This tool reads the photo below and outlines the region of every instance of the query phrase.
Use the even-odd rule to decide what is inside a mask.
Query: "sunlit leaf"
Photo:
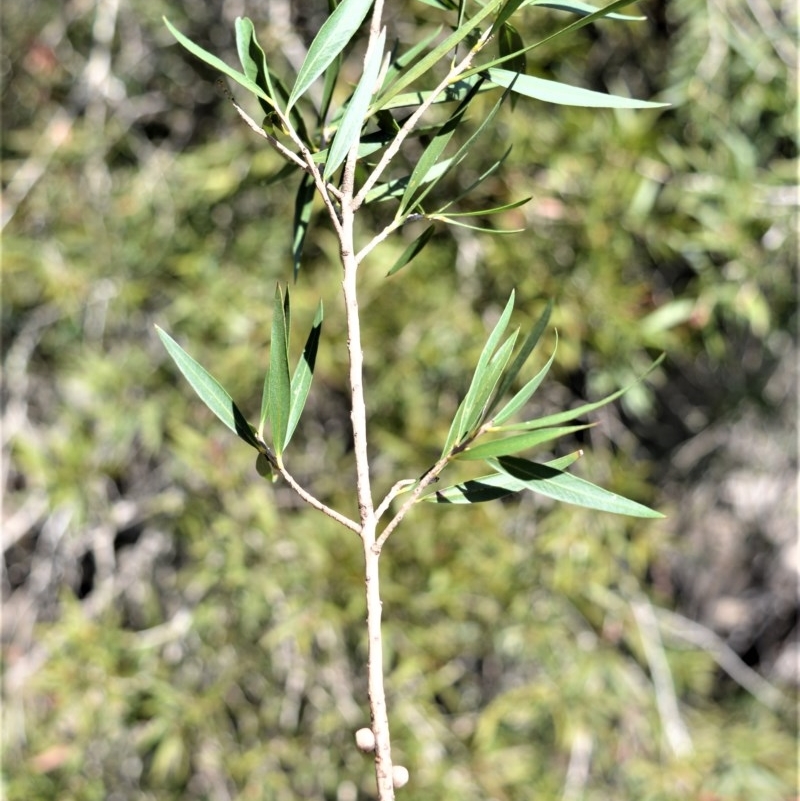
[[[198,396],[211,411],[232,431],[244,441],[258,450],[262,450],[251,427],[228,393],[217,380],[196,361],[171,337],[160,327],[156,326],[157,333],[172,359]]]
[[[373,0],[343,0],[323,24],[310,46],[289,97],[287,108],[291,108],[313,83],[328,67],[351,40],[364,20],[372,5]]]
[[[464,80],[460,80],[452,84],[443,91],[438,93],[433,103],[438,104],[461,101],[472,89],[479,80],[479,75],[474,75]],[[386,103],[380,103],[379,108],[384,110],[407,107],[416,107],[428,100],[433,93],[432,91],[423,91],[403,93],[399,94]],[[480,94],[492,90],[497,87],[483,81],[477,90]]]
[[[269,112],[275,104],[275,93],[271,82],[265,54],[257,40],[252,21],[246,17],[237,17],[235,21],[235,29],[237,50],[241,64],[247,77],[254,82],[271,98],[271,102],[258,98],[265,112]]]
[[[575,0],[527,0],[526,5],[530,5],[544,7],[574,13],[580,16],[587,16],[602,10],[593,5]],[[646,16],[632,16],[613,13],[605,15],[608,19],[628,21],[642,21],[646,20]]]
[[[488,459],[487,463],[499,471],[523,483],[525,488],[550,498],[574,505],[597,510],[636,517],[653,518],[663,518],[662,514],[643,505],[601,488],[585,480],[547,465],[540,464],[514,456],[504,456],[496,459]]]
[[[429,53],[412,67],[402,73],[394,83],[390,85],[379,97],[376,101],[377,108],[389,108],[388,103],[404,89],[422,76],[426,74],[449,52],[468,37],[471,33],[475,29],[501,5],[504,0],[489,0],[486,5],[471,18],[465,22]]]
[[[508,455],[512,455],[564,436],[589,428],[592,424],[541,429],[530,432],[476,445],[458,454],[458,458],[464,460],[479,460]]]
[[[609,16],[618,9],[632,4],[635,0],[615,0],[607,6],[582,17],[568,25],[558,29],[553,33],[536,42],[529,45],[519,52],[507,54],[487,63],[483,63],[468,70],[462,75],[462,80],[474,75],[508,62],[517,56],[552,42],[559,37],[566,36],[594,22]]]
[[[635,108],[639,109],[664,107],[669,104],[658,103],[602,93],[503,69],[490,69],[488,73],[492,82],[519,94],[546,102],[562,105],[603,108]]]
[[[456,484],[424,496],[421,500],[437,503],[448,504],[466,504],[486,502],[508,496],[526,489],[525,483],[504,473],[495,473]],[[572,454],[544,463],[548,467],[560,470],[564,469],[573,463],[582,455],[582,451],[578,451]]]
[[[375,41],[366,61],[363,73],[355,90],[330,147],[329,158],[325,165],[323,176],[325,180],[329,179],[344,160],[352,147],[359,139],[368,107],[372,98],[382,61],[385,41],[385,28]]]
[[[472,426],[466,420],[474,421],[475,403],[485,381],[488,368],[494,354],[507,327],[513,309],[515,293],[512,289],[509,300],[491,333],[481,353],[469,388],[465,397],[459,407],[450,428],[442,451],[442,455],[450,453],[453,447],[459,443]]]
[[[507,89],[487,115],[482,119],[480,124],[459,148],[452,157],[436,165],[441,171],[441,177],[454,169],[467,157],[478,138],[490,128],[499,109],[508,94]],[[420,204],[434,187],[436,183],[430,178],[435,173],[435,168],[428,171],[425,181],[430,184],[416,196],[416,203]],[[465,224],[448,220],[444,220],[463,227],[472,227]],[[478,92],[483,81],[474,87],[474,92]],[[467,97],[471,97],[471,92]]]
[[[441,33],[442,27],[438,26],[435,30],[423,38],[407,51],[392,59],[386,74],[385,78],[386,86],[392,81],[414,61]]]
[[[436,220],[446,224],[475,231],[500,235],[504,235],[521,233],[526,229],[500,229],[468,224],[457,219],[452,215],[431,214],[426,217],[431,220]]]
[[[552,309],[552,301],[548,301],[546,307],[531,331],[526,337],[511,366],[505,373],[491,405],[487,410],[487,416],[491,415],[493,411],[512,386],[514,381],[537,344],[548,323]],[[520,405],[524,403],[533,393],[538,385],[536,384]],[[514,403],[517,396],[509,404]],[[544,375],[538,380],[541,381]]]
[[[411,175],[397,212],[398,217],[402,217],[406,210],[414,207],[413,197],[418,188],[428,179],[428,175],[437,163],[461,122],[466,111],[477,92],[478,82],[461,102],[453,114],[434,136],[417,162]]]
[[[645,378],[658,367],[665,357],[662,353],[645,372],[629,385],[609,395],[598,401],[585,404],[575,408],[549,415],[545,417],[519,423],[492,427],[497,431],[527,430],[558,425],[573,420],[610,403],[620,397]],[[506,414],[507,406],[501,413],[504,419],[511,415]],[[499,423],[500,414],[493,419]]]
[[[464,212],[452,212],[446,215],[449,219],[464,217],[469,217],[490,216],[514,209],[526,204],[531,200],[531,196],[499,206],[487,209],[481,209]]]
[[[271,105],[273,101],[261,87],[246,75],[236,70],[217,57],[190,40],[181,33],[164,17],[163,19],[167,27],[179,43],[188,51],[210,66],[218,70],[249,90],[259,98]]]

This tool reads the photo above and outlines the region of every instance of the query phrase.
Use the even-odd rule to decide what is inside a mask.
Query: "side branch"
[[[427,98],[406,121],[384,153],[380,161],[354,199],[354,208],[358,208],[364,201],[368,192],[373,188],[384,171],[398,153],[404,141],[415,128],[421,118],[434,102],[437,97],[442,93],[464,73],[470,67],[475,56],[487,43],[491,35],[491,28],[487,28],[476,44],[459,63],[451,68],[446,76],[431,93]]]
[[[329,507],[303,488],[284,467],[274,464],[274,467],[300,498],[306,503],[360,536],[361,534],[361,526],[357,523],[344,515]]]

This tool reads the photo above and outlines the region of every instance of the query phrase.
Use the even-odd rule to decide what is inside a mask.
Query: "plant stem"
[[[375,736],[375,768],[379,801],[393,801],[394,797],[390,735],[389,724],[384,685],[381,620],[382,616],[382,604],[380,596],[379,560],[380,554],[374,547],[375,540],[375,520],[362,530],[365,560],[365,574],[367,613],[368,647],[368,693],[372,731]]]

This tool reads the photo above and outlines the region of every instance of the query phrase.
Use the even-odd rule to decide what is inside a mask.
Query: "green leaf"
[[[425,246],[433,236],[435,230],[435,226],[429,226],[408,246],[387,273],[387,277],[396,273],[414,259]]]
[[[477,139],[482,135],[485,130],[489,129],[500,107],[508,94],[508,90],[506,90],[477,128],[458,149],[453,157],[436,165],[441,171],[440,175],[436,181],[431,178],[435,171],[434,169],[429,170],[426,176],[426,182],[429,182],[429,186],[418,194],[415,202],[418,206],[434,187],[436,183],[457,166],[466,158]],[[463,227],[472,227],[442,217],[443,221]],[[474,91],[479,92],[481,84],[475,86]],[[472,97],[472,90],[464,101]]]
[[[506,3],[500,11],[492,26],[492,33],[497,34],[498,30],[506,26],[507,22],[518,9],[521,6],[527,1],[525,0],[506,0]]]
[[[252,428],[227,392],[217,380],[196,361],[183,350],[179,344],[157,325],[157,333],[172,359],[198,396],[204,403],[225,425],[245,442],[261,452],[262,447],[254,435]]]
[[[602,108],[662,108],[669,104],[645,101],[593,91],[502,69],[489,69],[488,73],[492,82],[519,94],[543,101],[561,105]]]
[[[590,4],[573,0],[528,0],[525,5],[534,5],[574,13],[580,16],[587,16],[602,10]],[[628,21],[642,21],[646,20],[646,16],[632,16],[613,13],[610,13],[605,16],[609,19]]]
[[[476,66],[466,71],[461,77],[465,79],[477,73],[483,72],[490,68],[498,66],[503,63],[507,63],[512,59],[523,53],[527,53],[534,49],[549,43],[560,37],[570,34],[589,24],[609,16],[618,9],[631,4],[637,0],[615,0],[607,6],[579,19],[536,42],[527,46],[522,50],[516,53],[507,54],[490,62]]]
[[[491,228],[484,226],[473,225],[462,222],[457,219],[454,219],[454,215],[426,214],[428,219],[442,222],[446,224],[471,230],[500,235],[504,235],[520,233],[526,229],[505,229]]]
[[[501,27],[498,36],[498,49],[501,56],[509,56],[508,60],[506,64],[512,71],[524,73],[527,67],[527,58],[525,52],[525,46],[520,34],[515,27],[508,23]]]
[[[270,458],[267,454],[260,452],[257,457],[256,462],[256,470],[261,477],[269,479],[274,484],[278,479],[278,475],[273,468],[273,464]]]
[[[268,405],[274,451],[279,464],[287,441],[288,424],[291,405],[291,390],[288,361],[288,339],[287,316],[280,285],[276,289],[273,308],[272,334],[270,348],[270,365],[268,383]],[[288,302],[288,288],[286,296]]]
[[[552,301],[548,301],[545,309],[532,330],[525,339],[522,346],[510,368],[506,372],[494,398],[493,402],[487,410],[489,416],[500,401],[510,389],[514,381],[537,344],[549,320],[552,309]],[[524,387],[510,403],[514,402],[521,393],[538,377],[539,384],[546,374],[546,370],[536,377]],[[524,404],[538,386],[538,382],[524,398],[519,405]],[[545,367],[549,369],[549,364]]]
[[[492,425],[493,429],[497,426],[496,430],[507,430],[501,424],[519,410],[534,394],[551,368],[555,355],[555,348],[553,353],[548,361],[540,371],[514,396],[492,420]]]
[[[257,40],[252,21],[246,17],[236,17],[235,24],[236,42],[238,55],[246,76],[255,83],[271,98],[271,103],[260,98],[258,99],[264,111],[269,113],[272,107],[276,107],[275,94],[271,82],[265,54]]]
[[[403,71],[438,37],[443,27],[440,25],[430,34],[426,36],[410,49],[391,61],[385,77],[385,81],[387,85],[392,81]]]
[[[444,2],[441,0],[419,0],[419,1],[438,10],[443,11],[447,11],[452,10],[452,4]]]
[[[315,195],[315,187],[314,180],[310,173],[304,173],[299,185],[294,207],[293,222],[292,252],[293,262],[293,277],[296,282],[299,272],[304,245],[311,220]]]
[[[662,514],[647,507],[601,488],[585,480],[549,466],[512,456],[503,456],[496,459],[486,460],[492,467],[518,481],[522,482],[525,488],[550,498],[574,505],[606,512],[646,518],[663,518]]]
[[[310,46],[288,99],[287,110],[292,107],[318,77],[323,73],[350,41],[364,20],[372,5],[373,0],[343,0],[323,24]]]
[[[463,423],[465,431],[463,435],[469,435],[476,431],[485,419],[489,401],[496,389],[511,357],[518,333],[516,330],[496,352],[490,361],[480,381],[473,385],[476,388],[464,414]]]
[[[324,77],[322,94],[318,116],[318,121],[321,128],[323,126],[329,111],[341,66],[342,62],[342,54],[340,53],[336,57],[330,66],[325,72]]]
[[[532,448],[549,441],[589,428],[592,424],[541,429],[526,433],[476,445],[458,454],[457,458],[465,460],[478,460],[501,456],[510,455]]]
[[[228,76],[267,103],[273,106],[273,101],[261,87],[246,75],[234,69],[218,58],[190,40],[177,30],[166,17],[163,17],[165,24],[177,41],[187,50],[210,66]]]
[[[452,212],[446,215],[449,218],[490,216],[514,209],[526,204],[533,198],[530,196],[520,200],[514,201],[500,206],[487,209],[481,209],[464,212]]]
[[[465,22],[429,53],[412,67],[402,73],[394,83],[389,85],[379,97],[376,102],[376,108],[389,108],[388,103],[404,89],[416,80],[430,71],[445,55],[468,37],[474,29],[497,9],[502,4],[504,0],[489,0],[486,5],[471,18]]]
[[[442,452],[442,456],[451,452],[452,448],[460,443],[464,437],[470,430],[474,422],[476,409],[476,401],[484,386],[488,370],[493,354],[499,343],[507,327],[513,309],[515,294],[513,290],[503,312],[491,333],[481,353],[469,388],[465,397],[459,407],[449,430]]]
[[[309,334],[304,349],[292,378],[290,387],[291,395],[291,402],[284,448],[288,445],[298,423],[307,399],[313,375],[323,319],[323,306],[320,302]]]
[[[391,198],[400,197],[404,193],[409,180],[411,176],[403,176],[387,182],[377,184],[367,195],[365,199],[365,203],[379,202],[387,200]],[[425,183],[437,181],[444,172],[449,169],[451,161],[450,158],[440,162],[430,169],[425,179]]]
[[[529,430],[558,425],[568,422],[604,406],[620,397],[645,378],[658,367],[665,358],[663,353],[645,372],[629,385],[609,395],[598,401],[582,405],[576,408],[553,414],[534,420],[508,425],[498,425],[492,429],[496,431]],[[495,417],[494,422],[500,422],[501,414],[504,421],[511,414],[505,414],[507,407],[500,414]]]
[[[343,118],[331,144],[329,156],[324,169],[323,178],[327,181],[341,164],[354,144],[358,142],[364,122],[366,113],[371,101],[382,62],[385,42],[385,30],[383,30],[375,42],[366,60],[363,74],[350,100]]]
[[[438,94],[432,102],[438,104],[461,101],[468,94],[479,79],[479,75],[473,75],[466,79],[457,81]],[[385,104],[380,103],[380,109],[385,110],[407,107],[417,107],[427,100],[433,94],[433,90],[404,93],[399,94]],[[483,81],[477,91],[482,94],[497,87]]]
[[[478,186],[499,169],[508,157],[512,149],[510,145],[506,152],[471,183],[471,184],[450,200],[446,204],[436,211],[437,214],[442,214],[451,206],[459,203],[462,199],[466,197]]]
[[[469,105],[476,95],[481,82],[480,80],[472,88],[449,119],[436,133],[418,161],[411,175],[397,212],[397,217],[403,216],[406,210],[418,204],[412,202],[414,194],[427,178],[429,174],[438,161],[460,124]]]
[[[453,504],[465,504],[485,502],[509,496],[525,489],[525,483],[504,473],[495,473],[457,484],[424,496],[421,500],[429,502]],[[577,451],[572,454],[547,462],[546,466],[560,470],[570,465],[582,455],[582,451]]]

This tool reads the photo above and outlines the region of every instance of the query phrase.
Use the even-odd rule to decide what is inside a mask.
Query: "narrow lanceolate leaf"
[[[549,321],[552,309],[552,301],[548,301],[544,311],[531,331],[525,339],[511,366],[505,373],[492,403],[487,411],[487,416],[491,415],[493,411],[512,386],[514,381],[537,344]],[[521,405],[530,397],[538,386],[537,383],[528,395],[522,400]],[[541,381],[544,375],[538,380]]]
[[[492,467],[518,481],[522,482],[525,488],[537,493],[566,503],[596,510],[637,517],[650,518],[660,518],[664,515],[643,505],[601,488],[585,480],[549,466],[512,456],[505,456],[487,460]]]
[[[574,13],[580,16],[587,16],[600,10],[596,6],[576,0],[528,0],[525,5],[534,5]],[[610,13],[606,15],[608,19],[612,19],[626,21],[642,21],[646,20],[646,16],[633,16],[614,13]]]
[[[512,398],[492,419],[492,427],[498,430],[504,430],[501,424],[515,413],[526,404],[536,391],[549,371],[555,356],[555,348],[553,353],[548,361],[540,371],[515,394]]]
[[[515,27],[508,23],[500,28],[498,35],[498,49],[500,56],[509,56],[506,66],[511,70],[517,72],[525,73],[527,68],[527,58],[525,52],[525,46],[520,34]]]
[[[288,333],[285,308],[280,286],[276,290],[273,308],[272,337],[270,347],[270,366],[268,378],[268,401],[269,417],[275,454],[279,462],[287,440],[288,424],[291,405],[291,390],[288,360]]]
[[[427,178],[430,172],[438,162],[454,133],[459,126],[470,103],[476,95],[480,82],[478,82],[461,102],[456,110],[450,118],[437,132],[423,153],[416,165],[411,175],[396,215],[398,218],[403,216],[407,209],[411,208],[415,205],[412,201],[415,193]]]
[[[527,0],[506,0],[506,2],[500,11],[492,26],[492,30],[495,34],[506,23],[517,10]]]
[[[386,74],[385,79],[387,83],[392,81],[414,61],[420,54],[424,52],[433,41],[437,39],[442,30],[442,26],[438,26],[434,31],[420,41],[407,51],[392,59]]]
[[[235,27],[237,51],[245,74],[249,79],[253,81],[272,99],[272,104],[258,98],[264,111],[268,113],[275,104],[275,93],[271,82],[265,54],[257,40],[252,21],[246,17],[237,17],[235,21]]]
[[[373,45],[366,59],[363,74],[353,94],[330,147],[329,157],[325,165],[323,176],[325,180],[329,179],[344,160],[352,147],[358,142],[364,122],[366,113],[371,101],[382,62],[385,42],[385,28]]]
[[[615,0],[606,6],[576,20],[570,24],[558,29],[553,33],[527,46],[518,53],[507,54],[495,60],[475,66],[463,74],[461,78],[466,79],[473,75],[508,62],[522,53],[527,53],[553,41],[558,38],[570,35],[579,29],[599,20],[610,16],[619,9],[632,4],[635,0]]]
[[[303,351],[291,381],[291,400],[288,425],[284,447],[288,445],[298,423],[307,399],[313,375],[320,337],[323,319],[323,306],[320,302],[308,337]]]
[[[217,380],[186,352],[160,327],[156,326],[157,333],[172,359],[202,401],[227,427],[248,444],[260,451],[261,447],[258,442],[251,427],[228,393]]]
[[[272,105],[273,101],[261,87],[246,75],[231,67],[223,61],[190,40],[182,34],[164,17],[165,24],[177,41],[188,51],[210,66],[226,75],[253,93],[260,99]]]
[[[341,66],[342,58],[342,54],[340,53],[325,72],[324,77],[322,93],[318,115],[318,121],[321,129],[323,127],[329,111]]]
[[[513,290],[506,306],[485,345],[479,358],[468,392],[458,409],[447,436],[442,452],[443,456],[447,454],[463,439],[464,435],[470,428],[466,421],[472,417],[474,410],[474,400],[478,392],[478,388],[484,380],[492,357],[507,327],[513,308],[515,294]]]
[[[451,206],[457,204],[498,170],[509,156],[512,149],[511,145],[505,152],[505,153],[482,173],[470,184],[458,194],[452,197],[446,204],[436,211],[436,214],[442,214]]]
[[[325,22],[312,42],[297,76],[296,81],[288,99],[287,109],[292,107],[311,85],[327,68],[350,41],[364,20],[372,5],[373,0],[343,0]]]
[[[510,202],[501,206],[487,209],[480,209],[464,212],[451,212],[445,216],[451,219],[453,218],[474,217],[490,216],[502,213],[522,206],[528,203],[533,198],[530,196],[519,200]]]
[[[467,79],[457,81],[435,96],[433,103],[438,104],[461,101],[469,92],[479,79],[478,75],[474,74]],[[383,110],[410,107],[416,107],[427,101],[434,92],[421,90],[419,91],[398,94],[384,104],[377,101],[376,105]],[[477,92],[482,93],[495,89],[494,86],[486,82],[482,82]]]
[[[437,170],[441,170],[439,180],[455,168],[467,157],[478,138],[491,127],[494,119],[508,93],[507,89],[475,130],[459,148],[452,157],[436,165],[435,169],[428,170],[425,181],[431,183],[416,196],[415,203],[419,206],[434,187],[436,182],[431,179],[431,175]],[[479,92],[484,82],[481,80],[467,96],[463,102],[472,99],[473,92]],[[440,217],[446,222],[464,227],[470,227],[445,217]]]
[[[474,16],[467,20],[443,41],[423,58],[399,76],[397,80],[383,91],[377,100],[377,108],[388,108],[390,101],[404,89],[423,75],[427,74],[432,67],[439,63],[444,56],[468,37],[472,32],[476,28],[502,4],[503,0],[490,0]]]
[[[488,402],[495,390],[510,359],[518,332],[516,330],[498,349],[482,372],[479,380],[474,381],[464,401],[465,407],[462,419],[462,431],[458,441],[463,440],[466,436],[474,434],[484,421]]]
[[[509,496],[525,489],[525,483],[504,473],[496,473],[463,482],[424,496],[422,500],[429,502],[452,504],[467,504],[485,502]],[[545,466],[561,470],[573,463],[583,454],[581,450],[563,457],[547,462]]]
[[[541,429],[495,441],[480,444],[469,448],[458,455],[458,459],[469,460],[479,460],[515,454],[570,434],[589,428],[592,424]]]
[[[414,259],[425,246],[432,237],[435,230],[435,226],[430,226],[422,232],[404,251],[387,273],[387,276],[393,275]]]
[[[304,173],[299,185],[295,201],[293,220],[292,252],[293,260],[293,275],[296,282],[299,271],[304,244],[311,220],[315,193],[315,187],[314,180],[310,173]]]
[[[668,104],[645,101],[597,92],[506,70],[496,68],[488,70],[490,79],[494,84],[507,88],[516,93],[543,101],[561,105],[602,108],[635,108],[639,109],[664,107]]]
[[[558,425],[575,419],[604,406],[620,397],[645,378],[658,367],[665,358],[663,353],[642,375],[629,385],[613,393],[598,401],[582,405],[576,408],[556,413],[537,419],[509,425],[498,425],[492,429],[498,431],[529,430]],[[499,422],[500,414],[495,417],[494,423]],[[505,415],[505,408],[502,413],[505,420],[509,415]]]

